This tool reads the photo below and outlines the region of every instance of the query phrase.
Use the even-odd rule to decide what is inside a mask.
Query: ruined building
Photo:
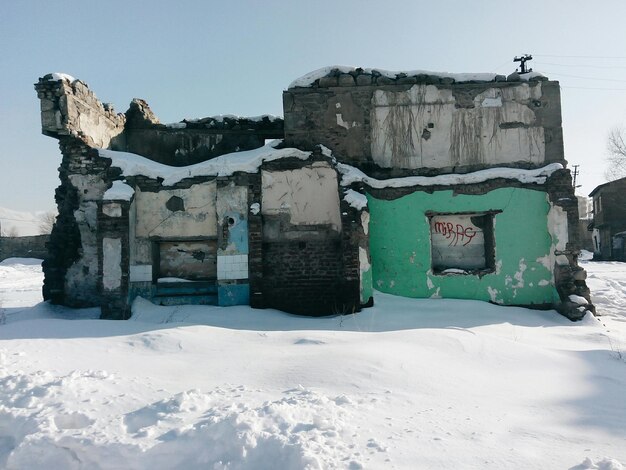
[[[592,198],[593,210],[593,221],[588,227],[592,232],[594,259],[599,260],[607,260],[626,261],[626,178],[621,178],[598,186],[588,195]]]
[[[283,94],[284,119],[267,116],[251,118],[224,116],[161,125],[144,101],[134,99],[125,115],[100,102],[83,82],[62,74],[47,74],[35,84],[41,103],[43,133],[58,139],[63,157],[56,196],[59,212],[44,265],[44,298],[70,306],[101,306],[103,317],[128,318],[133,300],[140,296],[160,305],[185,303],[271,307],[299,314],[318,315],[355,312],[372,304],[372,289],[406,297],[476,299],[502,304],[555,309],[574,320],[592,310],[584,272],[577,264],[578,209],[563,151],[559,84],[534,74],[520,75],[401,73],[330,66],[294,81]]]

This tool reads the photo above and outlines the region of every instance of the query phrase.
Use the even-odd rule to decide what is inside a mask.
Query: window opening
[[[487,212],[484,213],[429,214],[431,238],[432,270],[435,274],[479,274],[493,271],[495,267],[494,218],[495,212]]]

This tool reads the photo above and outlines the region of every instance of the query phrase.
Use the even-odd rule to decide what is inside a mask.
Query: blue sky
[[[581,167],[579,194],[586,194],[603,181],[606,136],[610,128],[626,123],[626,1],[533,1],[518,2],[496,1],[341,1],[141,1],[41,1],[23,0],[0,2],[0,207],[29,211],[53,209],[61,157],[56,140],[40,135],[39,103],[32,85],[48,72],[65,72],[86,82],[102,101],[113,103],[117,112],[125,112],[132,97],[145,99],[162,122],[229,113],[243,115],[282,114],[281,92],[296,78],[321,66],[338,64],[399,70],[423,69],[435,71],[511,73],[515,68],[511,58],[524,53],[534,54],[533,69],[561,82],[566,160]]]

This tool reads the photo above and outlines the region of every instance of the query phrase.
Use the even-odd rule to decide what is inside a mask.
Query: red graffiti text
[[[456,246],[461,243],[464,246],[468,245],[472,240],[476,236],[477,232],[475,228],[471,226],[466,227],[461,224],[454,224],[450,222],[435,222],[434,227],[434,232],[443,235],[446,239],[450,240],[449,246]]]

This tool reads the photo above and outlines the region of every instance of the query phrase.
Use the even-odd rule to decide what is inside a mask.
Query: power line
[[[537,65],[545,65],[565,67],[584,68],[607,69],[626,68],[626,66],[599,65],[579,64],[563,64],[544,62],[536,62]]]
[[[546,74],[551,75],[561,76],[571,78],[590,80],[597,81],[602,81],[621,82],[626,83],[626,80],[620,79],[614,79],[595,77],[587,77],[567,74],[559,73],[545,72]]]
[[[567,55],[558,55],[538,54],[534,54],[535,56],[539,57],[543,57],[566,58],[574,58],[597,59],[611,59],[626,60],[626,56],[589,56]]]
[[[561,85],[561,88],[575,89],[594,90],[615,91],[626,91],[626,88],[611,88],[591,87],[585,87],[571,86],[567,86]]]

